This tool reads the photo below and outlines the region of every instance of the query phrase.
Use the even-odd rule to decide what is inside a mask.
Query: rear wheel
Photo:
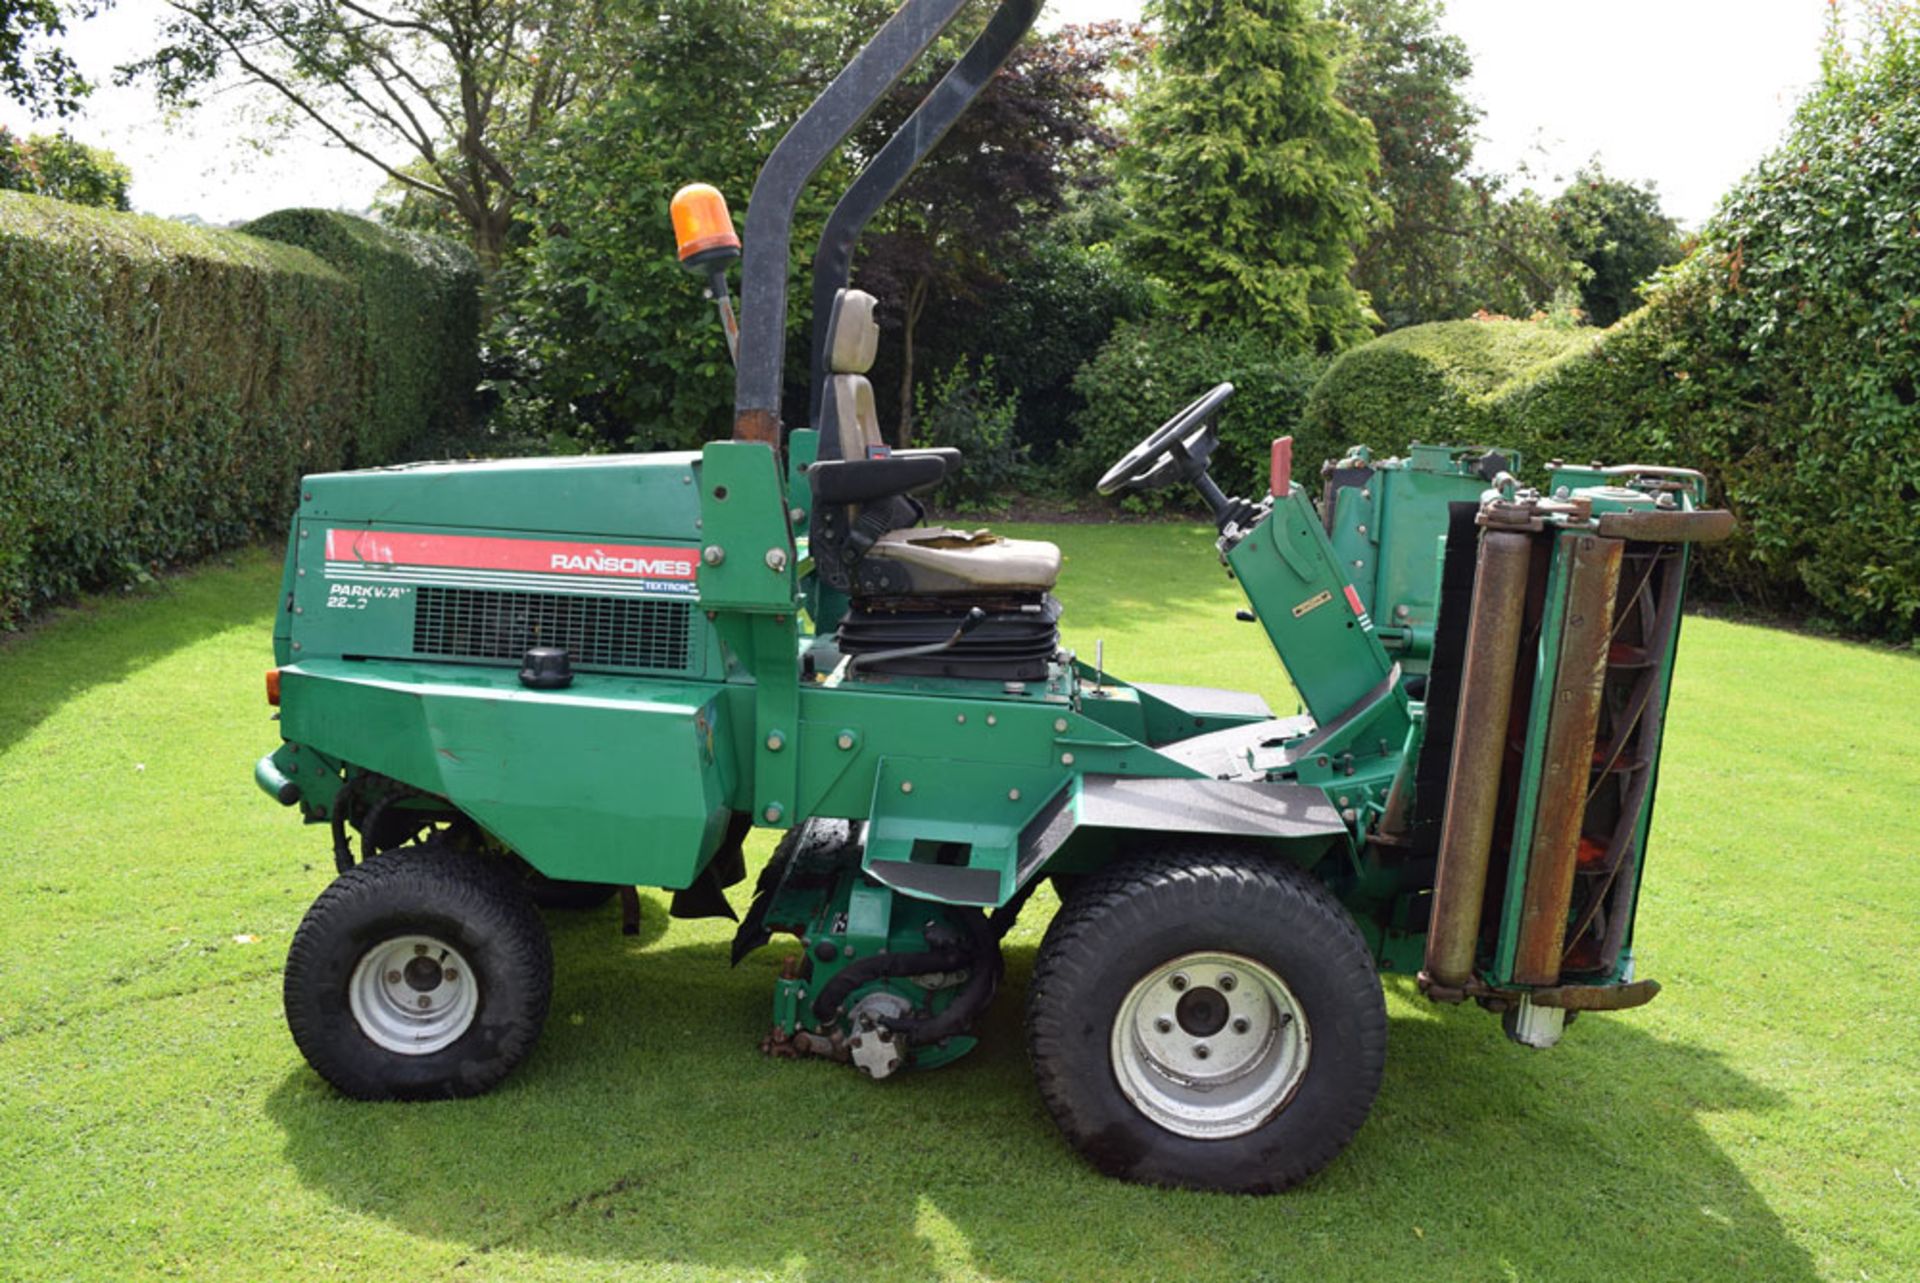
[[[1147,1183],[1254,1193],[1280,1190],[1317,1172],[1344,1148],[1369,1112],[1384,1066],[1386,1019],[1380,984],[1364,941],[1343,908],[1308,874],[1250,853],[1231,851],[1164,856],[1114,867],[1090,878],[1066,901],[1041,946],[1029,994],[1029,1044],[1040,1093],[1068,1139],[1093,1165],[1114,1176]]]
[[[341,1092],[363,1099],[471,1096],[492,1088],[527,1056],[542,1029],[550,1000],[553,963],[544,926],[516,882],[493,862],[431,843],[372,857],[338,877],[313,904],[294,935],[283,984],[289,1030],[309,1063]]]

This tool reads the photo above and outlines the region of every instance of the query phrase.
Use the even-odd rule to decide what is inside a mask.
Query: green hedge
[[[1546,323],[1505,320],[1470,320],[1427,324],[1399,330],[1343,353],[1308,395],[1294,449],[1296,479],[1316,490],[1320,462],[1339,457],[1350,444],[1365,444],[1379,454],[1404,454],[1410,443],[1510,444],[1510,433],[1499,424],[1492,403],[1516,379],[1558,357],[1592,343],[1596,331]]]
[[[372,287],[295,245],[0,192],[0,558],[0,627],[12,627],[49,600],[134,579],[283,525],[301,473],[394,459],[398,434],[395,388],[422,386],[407,364],[393,370],[369,340]],[[443,406],[418,400],[422,427],[457,421],[464,399],[445,389]]]
[[[276,212],[242,226],[242,233],[305,248],[360,284],[363,309],[364,368],[367,379],[367,418],[357,439],[360,452],[369,461],[392,459],[414,441],[456,441],[467,430],[471,396],[478,381],[479,269],[470,250],[442,237],[394,230],[336,211],[295,209]]]

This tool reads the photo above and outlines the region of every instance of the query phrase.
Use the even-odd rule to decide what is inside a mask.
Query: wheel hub
[[[479,1008],[479,986],[463,956],[454,947],[432,936],[411,934],[389,938],[364,952],[348,984],[349,1009],[361,1032],[379,1047],[404,1055],[429,1055],[457,1041],[471,1025]]]
[[[1110,1051],[1116,1079],[1126,1097],[1156,1124],[1176,1134],[1199,1139],[1219,1139],[1245,1134],[1264,1124],[1290,1100],[1304,1076],[1310,1055],[1310,1032],[1298,999],[1275,972],[1250,958],[1228,952],[1191,953],[1162,964],[1142,977],[1123,999],[1114,1019]]]

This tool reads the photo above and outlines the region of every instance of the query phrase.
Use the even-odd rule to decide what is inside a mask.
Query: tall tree
[[[520,172],[529,151],[549,137],[558,120],[601,89],[617,72],[599,47],[606,23],[603,0],[166,0],[174,12],[154,53],[120,69],[123,80],[149,76],[167,104],[191,105],[203,91],[236,79],[276,95],[292,117],[311,122],[341,146],[384,171],[394,184],[447,205],[460,217],[485,268],[497,267],[516,210],[526,194]]]
[[[92,88],[69,56],[57,46],[57,38],[64,34],[66,20],[74,11],[72,6],[57,0],[0,0],[0,92],[29,109],[35,115],[70,115]]]
[[[1335,350],[1370,336],[1369,315],[1347,272],[1378,206],[1369,184],[1380,157],[1370,123],[1334,97],[1340,30],[1317,15],[1312,0],[1158,0],[1152,10],[1164,26],[1149,84],[1133,105],[1130,145],[1119,161],[1133,216],[1126,244],[1140,266],[1166,283],[1191,324],[1228,321],[1253,325],[1288,345]]]
[[[1580,170],[1550,207],[1561,238],[1571,255],[1586,265],[1590,274],[1580,287],[1583,308],[1594,325],[1608,326],[1641,304],[1641,288],[1657,269],[1681,260],[1685,246],[1677,222],[1663,212],[1653,184],[1641,185],[1607,175],[1596,157]]]
[[[1104,181],[1086,162],[1111,150],[1117,140],[1101,119],[1110,96],[1109,75],[1117,65],[1137,56],[1141,41],[1137,27],[1112,22],[1030,36],[885,208],[863,240],[857,276],[898,322],[898,444],[907,446],[912,430],[918,328],[930,300],[946,306],[968,303],[1005,280],[1008,268],[1031,251],[1031,230],[1060,209],[1073,186]],[[877,149],[928,91],[934,78],[921,76],[892,93],[861,139],[865,152]]]
[[[1507,177],[1473,172],[1474,131],[1481,114],[1462,92],[1473,63],[1464,42],[1440,28],[1445,6],[1438,0],[1325,0],[1326,15],[1346,28],[1349,46],[1338,77],[1340,99],[1373,122],[1382,158],[1374,189],[1387,216],[1375,223],[1355,261],[1353,277],[1388,328],[1466,316],[1481,308],[1524,316],[1576,283],[1579,274],[1540,198]]]

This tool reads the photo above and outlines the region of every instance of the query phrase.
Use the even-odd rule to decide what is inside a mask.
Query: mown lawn
[[[277,566],[262,550],[126,598],[94,602],[0,648],[0,1279],[21,1279],[1128,1279],[1900,1280],[1920,1276],[1920,661],[1901,655],[1699,618],[1687,623],[1640,938],[1642,971],[1668,985],[1650,1009],[1584,1019],[1551,1054],[1511,1047],[1482,1012],[1432,1009],[1400,978],[1388,980],[1391,1056],[1375,1115],[1346,1156],[1304,1189],[1265,1201],[1156,1191],[1109,1183],[1082,1166],[1056,1135],[1029,1083],[1020,1033],[1021,992],[1051,901],[1029,907],[980,1051],[953,1068],[874,1085],[828,1063],[768,1062],[758,1052],[779,944],[728,970],[725,924],[671,924],[653,897],[638,941],[619,936],[613,911],[553,922],[560,968],[552,1022],[531,1061],[496,1095],[472,1102],[380,1107],[339,1099],[301,1061],[280,1021],[279,968],[292,928],[331,870],[324,838],[256,793],[249,767],[276,739],[260,694]],[[1061,527],[1069,641],[1126,676],[1258,688],[1287,709],[1286,683],[1196,527]]]

